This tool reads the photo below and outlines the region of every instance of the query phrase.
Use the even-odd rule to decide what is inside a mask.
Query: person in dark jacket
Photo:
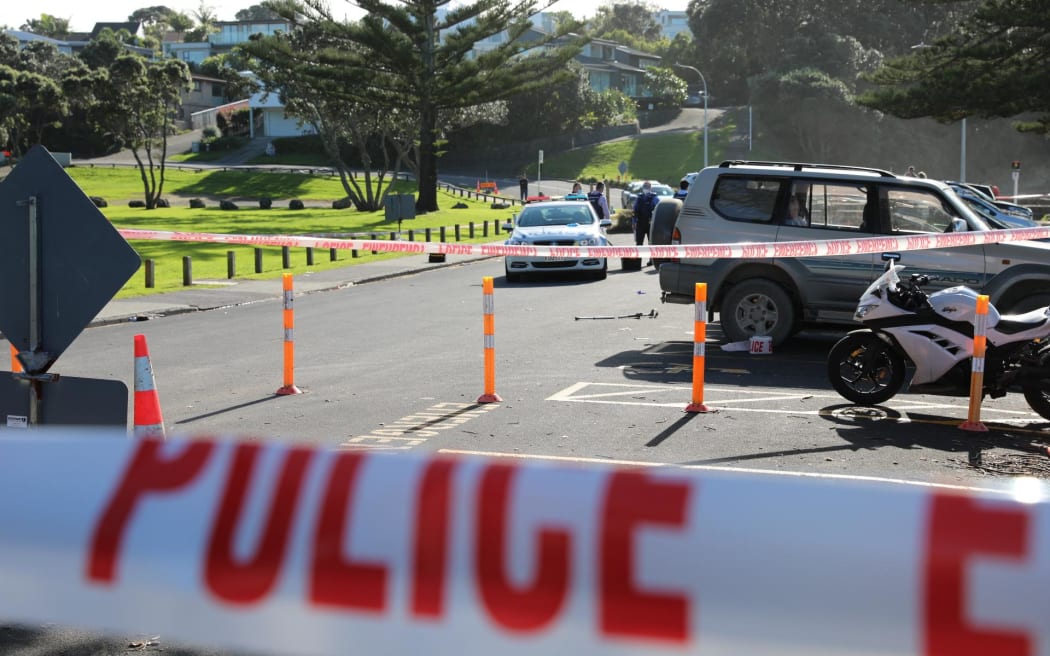
[[[642,246],[650,230],[652,217],[656,206],[660,198],[652,192],[652,182],[646,181],[634,203],[632,220],[636,245]],[[651,258],[647,264],[652,265]]]
[[[520,200],[526,201],[528,194],[528,186],[529,182],[524,172],[522,172],[519,182],[520,192]]]

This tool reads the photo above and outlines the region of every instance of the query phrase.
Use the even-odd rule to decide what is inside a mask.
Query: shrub
[[[302,210],[305,208],[304,203],[298,199],[294,199],[289,202],[289,210]]]
[[[192,198],[189,202],[189,207],[195,209],[202,209],[206,207],[205,203],[202,199],[198,198]]]
[[[221,132],[217,127],[213,126],[207,126],[202,129],[202,137],[205,141],[209,139],[216,139],[221,136]]]

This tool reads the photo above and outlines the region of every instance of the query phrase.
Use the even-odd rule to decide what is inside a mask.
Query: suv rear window
[[[779,192],[783,181],[778,179],[722,176],[718,180],[712,195],[711,206],[718,213],[729,220],[764,223],[771,223]]]

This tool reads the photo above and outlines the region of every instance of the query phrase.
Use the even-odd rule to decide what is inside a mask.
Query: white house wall
[[[268,108],[257,110],[263,112],[263,124],[264,136],[271,137],[283,137],[300,136],[314,133],[312,126],[306,125],[300,127],[298,118],[286,116],[282,109]]]

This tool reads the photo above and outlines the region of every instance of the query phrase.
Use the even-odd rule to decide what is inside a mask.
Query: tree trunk
[[[424,107],[421,113],[421,123],[419,152],[418,193],[416,204],[416,214],[438,211],[437,194],[437,166],[435,149],[437,116],[433,107]]]

